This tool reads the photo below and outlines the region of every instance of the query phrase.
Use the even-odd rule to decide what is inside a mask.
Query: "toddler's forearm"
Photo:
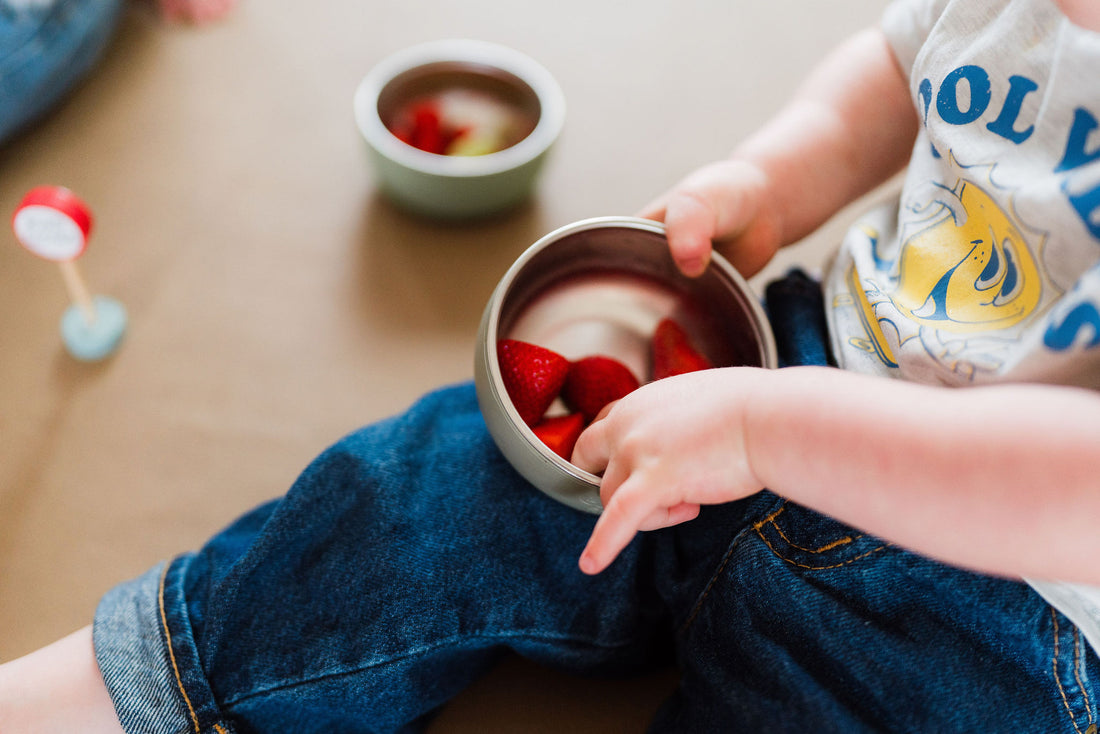
[[[1099,584],[1100,526],[1100,396],[1089,390],[1044,386],[1009,385],[965,388],[942,388],[862,376],[834,369],[795,368],[767,374],[774,388],[756,392],[746,411],[746,445],[750,463],[762,483],[777,493],[907,547],[958,565],[1004,575],[1044,577]]]

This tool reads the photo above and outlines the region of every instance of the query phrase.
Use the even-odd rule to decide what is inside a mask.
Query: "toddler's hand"
[[[235,0],[157,0],[161,11],[167,20],[188,22],[201,24],[215,20],[226,14],[235,5]]]
[[[581,570],[590,574],[600,573],[613,560],[639,530],[652,530],[694,519],[702,504],[717,504],[750,495],[762,488],[747,459],[743,430],[743,414],[747,397],[757,390],[764,371],[751,368],[730,368],[699,371],[655,381],[633,392],[611,406],[578,438],[571,463],[595,474],[603,474],[599,491],[604,508],[579,562]]]
[[[712,245],[746,277],[751,277],[767,263],[779,247],[781,235],[779,223],[767,195],[768,181],[761,169],[747,161],[730,159],[708,165],[695,171],[640,212],[639,216],[665,222],[671,251],[678,266],[686,275],[697,276],[704,271],[709,261]]]

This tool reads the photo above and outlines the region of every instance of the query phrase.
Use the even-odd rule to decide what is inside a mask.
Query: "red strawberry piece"
[[[424,101],[414,106],[411,111],[415,126],[426,130],[431,129],[438,130],[441,125],[440,115],[437,104],[433,101]]]
[[[530,343],[512,339],[502,339],[497,342],[497,356],[505,389],[515,408],[528,427],[537,424],[558,395],[568,375],[570,363],[566,358],[551,350]]]
[[[403,142],[426,152],[445,156],[449,147],[457,140],[470,132],[469,126],[457,126],[448,121],[437,99],[426,99],[406,107],[390,127],[391,132]]]
[[[615,359],[600,355],[586,357],[571,364],[568,376],[562,389],[562,397],[566,404],[576,411],[582,413],[587,421],[591,421],[609,403],[619,399],[639,387],[639,381],[627,367]]]
[[[685,331],[677,322],[670,318],[660,320],[655,332],[652,343],[653,365],[653,375],[655,380],[679,374],[712,368],[713,365],[708,358],[696,349]]]
[[[391,132],[401,141],[409,145],[414,145],[413,141],[414,133],[411,125],[406,125],[402,126],[396,126],[391,129]]]
[[[456,141],[470,133],[471,129],[468,125],[459,127],[450,125],[443,128],[442,145],[444,155]]]
[[[580,412],[546,419],[534,426],[533,430],[535,434],[543,443],[557,454],[568,461],[571,457],[573,449],[578,438],[586,424],[584,417]]]
[[[413,111],[413,143],[415,147],[430,153],[442,154],[444,149],[444,143],[442,127],[440,116],[434,104],[425,103],[416,107]]]

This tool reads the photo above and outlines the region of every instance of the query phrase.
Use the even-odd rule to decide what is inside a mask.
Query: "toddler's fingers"
[[[602,572],[628,544],[656,508],[644,492],[633,490],[629,479],[615,493],[597,521],[579,561],[579,568],[586,574],[593,575]]]
[[[651,531],[674,526],[695,519],[700,511],[700,505],[686,502],[667,508],[659,508],[643,521],[639,529],[643,531]]]
[[[607,468],[610,457],[610,448],[608,444],[607,433],[608,423],[601,418],[606,414],[606,409],[581,433],[576,442],[569,462],[575,466],[596,475],[602,474]]]
[[[675,261],[682,272],[689,276],[698,276],[705,270],[709,262],[717,219],[717,215],[712,205],[706,198],[687,190],[675,192],[669,197],[664,215],[670,250]]]

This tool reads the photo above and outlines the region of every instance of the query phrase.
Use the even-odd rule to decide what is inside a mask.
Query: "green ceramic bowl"
[[[366,143],[369,160],[378,187],[396,203],[409,211],[435,218],[462,219],[486,216],[514,207],[531,196],[548,153],[562,130],[566,106],[560,87],[547,70],[527,56],[510,48],[474,40],[455,39],[431,42],[407,48],[382,60],[363,78],[354,95],[355,121]],[[489,98],[513,111],[521,126],[514,142],[500,150],[479,155],[447,155],[429,152],[403,141],[394,132],[399,116],[420,98],[458,89]]]

